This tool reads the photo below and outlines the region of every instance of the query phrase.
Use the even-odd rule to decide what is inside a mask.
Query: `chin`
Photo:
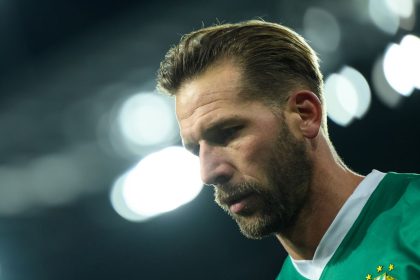
[[[252,239],[261,239],[265,237],[271,236],[281,231],[283,227],[281,221],[272,217],[263,217],[256,215],[248,217],[234,217],[239,227],[242,234],[246,237]]]

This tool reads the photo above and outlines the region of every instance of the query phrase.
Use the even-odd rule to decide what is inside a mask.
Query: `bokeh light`
[[[356,98],[354,98],[356,107],[354,111],[355,118],[361,119],[369,109],[371,102],[371,92],[370,87],[366,79],[360,72],[353,68],[348,66],[344,66],[340,72],[341,75],[345,77],[349,81],[350,81],[353,87],[355,88]]]
[[[406,74],[410,77],[412,83],[415,88],[420,89],[420,37],[410,34],[403,36],[400,44],[407,57],[407,63],[404,70]]]
[[[405,96],[410,96],[414,89],[420,85],[420,39],[413,35],[407,35],[402,39],[401,44],[390,44],[387,49],[384,56],[383,65],[385,77],[394,90]]]
[[[395,34],[397,32],[400,22],[399,16],[394,12],[390,8],[385,1],[381,0],[369,0],[369,13],[372,21],[380,30],[391,35]]]
[[[399,28],[403,28],[409,30],[413,28],[415,24],[415,15],[414,11],[415,7],[415,3],[414,0],[369,0],[369,11],[370,17],[373,23],[381,30],[391,35],[395,34]]]
[[[155,216],[172,210],[190,201],[196,197],[201,190],[202,186],[199,169],[199,162],[198,158],[185,150],[184,148],[175,146],[166,148],[157,152],[150,154],[144,158],[132,169],[118,179],[113,186],[111,193],[111,201],[114,208],[121,216],[128,220],[135,221],[143,221]]]
[[[116,155],[130,159],[137,159],[165,147],[179,143],[179,135],[178,126],[175,115],[175,110],[174,99],[168,96],[160,94],[154,91],[138,93],[122,99],[114,105],[110,112],[104,114],[98,124],[98,140],[103,148]]]
[[[407,55],[403,51],[400,45],[396,44],[391,44],[388,48],[385,54],[383,64],[385,77],[390,84],[396,91],[405,96],[407,96],[411,94],[413,90],[413,85],[409,76],[406,76],[403,68],[407,63]]]
[[[376,60],[373,66],[372,71],[372,82],[375,89],[375,93],[379,100],[387,106],[391,108],[395,108],[399,104],[403,97],[403,96],[393,89],[388,82],[386,78],[384,73],[383,60],[383,56],[379,56]]]
[[[123,136],[132,144],[140,146],[149,146],[161,144],[172,138],[176,131],[174,123],[173,108],[165,97],[154,93],[144,93],[134,95],[127,99],[121,107],[118,118],[118,123]]]
[[[350,123],[353,118],[353,116],[349,110],[344,110],[342,102],[343,98],[337,97],[340,95],[349,95],[348,99],[355,99],[355,89],[351,86],[350,82],[340,75],[338,74],[332,74],[326,78],[324,87],[325,97],[327,105],[327,109],[328,117],[333,121],[338,124],[342,126],[346,126]],[[345,88],[345,93],[340,91]]]
[[[336,123],[342,126],[348,126],[354,118],[362,118],[369,108],[371,100],[371,93],[370,88],[366,80],[360,72],[355,69],[348,66],[346,66],[341,69],[339,73],[334,73],[327,77],[324,90],[325,92],[325,97],[327,105],[327,113],[329,118]]]
[[[125,174],[121,176],[115,181],[110,193],[110,198],[113,208],[119,215],[127,220],[132,221],[141,221],[146,220],[150,217],[144,216],[143,216],[131,210],[128,206],[125,200],[123,194],[123,190],[125,185],[126,177],[127,179],[127,174]]]
[[[309,40],[312,46],[319,51],[331,52],[336,50],[339,45],[341,37],[341,33],[339,24],[336,18],[332,14],[327,11],[323,9],[317,8],[312,7],[307,10],[304,15],[303,19],[304,37]]]
[[[98,161],[101,161],[90,145],[82,145],[70,150],[59,153],[47,155],[30,160],[26,163],[12,166],[0,166],[0,215],[3,216],[19,214],[36,207],[55,206],[68,204],[76,199],[82,194],[97,190],[100,187],[96,185],[97,177],[90,169],[94,167],[99,167]]]
[[[414,1],[412,0],[386,0],[384,1],[388,9],[400,17],[404,18],[408,18],[412,16],[414,9]]]

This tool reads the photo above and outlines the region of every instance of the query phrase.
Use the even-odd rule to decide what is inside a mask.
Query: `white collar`
[[[373,169],[371,173],[366,176],[347,200],[342,207],[321,240],[316,250],[312,260],[291,260],[296,270],[303,276],[311,280],[318,280],[320,277],[326,265],[333,255],[357,218],[369,198],[386,174]]]

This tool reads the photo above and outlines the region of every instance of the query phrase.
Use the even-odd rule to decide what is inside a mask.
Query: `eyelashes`
[[[244,125],[234,125],[236,126],[231,126],[222,128],[212,129],[209,133],[208,131],[202,139],[206,141],[210,144],[218,146],[226,146],[239,135],[240,131],[244,128]],[[194,155],[199,156],[200,152],[200,145],[192,145],[187,149],[190,150]]]

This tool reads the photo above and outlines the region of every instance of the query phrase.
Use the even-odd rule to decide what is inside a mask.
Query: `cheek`
[[[237,166],[240,171],[243,175],[252,177],[259,180],[263,180],[265,170],[267,170],[267,165],[271,161],[269,160],[274,151],[275,140],[260,135],[258,136],[250,136],[245,139],[240,145],[236,151],[237,153]]]

